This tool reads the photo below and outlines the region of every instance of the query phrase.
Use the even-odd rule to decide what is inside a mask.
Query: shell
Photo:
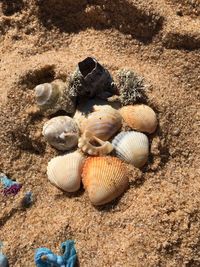
[[[74,147],[78,144],[79,132],[78,126],[75,121],[71,118],[67,116],[59,116],[51,119],[44,124],[42,132],[47,142],[51,145],[59,150],[68,150]]]
[[[157,120],[155,112],[149,106],[142,104],[140,105],[131,105],[123,107],[120,109],[120,113],[124,120],[128,125],[130,127],[135,130],[143,132],[152,133],[156,130],[157,124],[158,123]]]
[[[96,155],[101,156],[109,154],[113,149],[114,148],[110,142],[108,141],[103,141],[98,138],[97,138],[91,133],[87,131],[85,131],[79,140],[78,147],[84,152],[89,154],[90,155]],[[92,141],[95,142],[101,146],[95,146],[93,143],[92,145]]]
[[[106,156],[108,157],[91,157],[87,159],[84,165],[82,174],[84,187],[87,191],[92,204],[97,205],[101,205],[107,203],[111,201],[120,195],[125,191],[128,186],[128,170],[126,165],[120,160],[114,157]]]
[[[93,112],[88,116],[87,120],[83,120],[83,122],[80,126],[82,132],[87,131],[91,132],[94,136],[104,141],[106,141],[112,136],[121,128],[122,122],[122,118],[119,112],[108,105],[103,106],[99,106],[95,105],[94,108],[94,112]]]
[[[54,158],[48,163],[47,170],[48,180],[49,178],[50,182],[59,188],[67,192],[74,192],[78,190],[79,190],[81,181],[81,174],[84,161],[84,157],[77,151],[76,152],[70,153],[66,155],[60,156],[58,156]]]
[[[75,96],[71,95],[67,86],[63,81],[59,80],[56,80],[51,83],[46,83],[37,85],[35,88],[36,103],[40,110],[48,115],[52,114],[58,111],[59,110],[63,110],[67,112],[68,113],[73,113],[75,110]]]
[[[113,140],[112,143],[116,151],[117,156],[128,163],[132,164],[133,165],[138,168],[142,167],[147,161],[149,153],[149,143],[148,139],[146,135],[142,133],[134,131],[129,131],[131,132],[122,132],[117,135]]]

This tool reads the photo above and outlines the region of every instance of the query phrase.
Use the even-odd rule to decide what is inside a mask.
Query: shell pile
[[[44,124],[42,132],[45,140],[53,147],[58,150],[68,152],[68,153],[51,159],[47,168],[47,175],[50,182],[57,187],[66,192],[74,192],[80,189],[81,183],[81,178],[84,187],[88,194],[89,198],[93,205],[100,205],[108,203],[121,195],[128,187],[128,169],[129,164],[137,168],[141,168],[148,162],[149,150],[149,142],[146,134],[152,134],[156,129],[158,124],[155,112],[149,106],[142,104],[137,104],[124,106],[117,110],[107,103],[99,105],[93,105],[93,111],[82,112],[77,108],[74,118],[67,116],[58,116],[51,119]],[[62,83],[53,82],[36,86],[35,90],[36,94],[36,100],[41,109],[49,112],[61,109],[65,110],[68,114],[75,111],[75,103],[66,86]],[[127,125],[131,130],[125,131]],[[70,149],[78,149],[71,153]],[[112,156],[108,155],[112,152]]]

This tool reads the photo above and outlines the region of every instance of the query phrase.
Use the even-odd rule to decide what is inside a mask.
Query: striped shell
[[[91,133],[87,131],[85,131],[79,140],[78,147],[84,152],[90,155],[101,156],[109,154],[113,149],[113,148],[112,144],[108,141],[103,141],[96,137]],[[97,145],[94,144],[97,143]]]
[[[158,123],[157,120],[155,112],[149,106],[142,104],[138,105],[133,105],[125,106],[120,109],[120,113],[123,118],[124,121],[126,122],[128,126],[135,130],[142,132],[152,133],[156,130],[157,124]]]
[[[59,80],[56,80],[51,83],[46,83],[37,85],[34,90],[35,90],[36,102],[37,106],[39,107],[42,112],[47,113],[47,115],[53,114],[59,110],[63,110],[67,112],[68,113],[73,113],[75,109],[75,100],[73,96],[71,96],[66,85],[63,81]]]
[[[51,119],[44,124],[42,132],[47,142],[51,145],[59,150],[68,150],[78,145],[79,131],[78,126],[75,121],[71,118],[67,116],[59,116]]]
[[[139,168],[143,166],[147,161],[148,160],[149,148],[149,144],[148,139],[146,135],[142,133],[133,131],[129,131],[131,132],[122,132],[117,135],[113,140],[112,143],[116,151],[117,156],[126,162],[131,164]]]
[[[102,106],[96,106],[95,104],[94,108],[94,112],[93,112],[88,116],[87,120],[83,121],[82,125],[81,126],[81,130],[82,132],[87,131],[91,132],[93,135],[100,139],[104,141],[106,141],[111,137],[121,128],[122,122],[122,118],[118,111],[114,109],[108,105]]]
[[[84,165],[82,174],[84,187],[87,191],[92,204],[97,205],[101,205],[109,202],[121,195],[125,191],[128,186],[128,170],[126,166],[123,162],[118,159],[114,157],[106,156],[108,157],[91,157],[87,159]]]
[[[47,174],[48,178],[52,184],[66,192],[74,192],[78,190],[79,190],[81,181],[81,174],[84,161],[84,158],[78,151],[62,156],[58,156],[50,160],[47,167]]]

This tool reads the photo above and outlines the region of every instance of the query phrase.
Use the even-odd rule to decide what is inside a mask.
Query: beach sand
[[[41,246],[48,247],[58,254],[60,243],[68,239],[75,239],[80,266],[98,267],[102,266],[167,267],[178,266],[193,267],[200,266],[200,168],[199,129],[200,109],[199,104],[200,88],[200,1],[162,0],[117,0],[111,1],[101,0],[42,0],[19,0],[13,1],[1,0],[0,5],[0,95],[1,102],[0,125],[0,171],[24,185],[16,197],[6,197],[0,194],[0,239],[4,244],[4,252],[8,257],[11,266],[22,267],[34,266],[34,250]],[[48,182],[46,174],[47,161],[59,153],[45,143],[41,133],[42,126],[47,119],[45,116],[28,116],[26,110],[34,104],[33,89],[37,84],[51,81],[57,78],[64,80],[75,70],[77,63],[88,56],[93,56],[110,71],[115,79],[118,69],[129,68],[144,78],[149,87],[147,92],[149,105],[155,110],[159,120],[159,126],[156,132],[151,138],[151,154],[148,164],[141,170],[133,170],[130,176],[130,188],[118,200],[99,208],[93,207],[83,189],[72,195],[63,193]],[[26,191],[32,191],[34,198],[34,204],[28,209],[21,208],[20,200]]]

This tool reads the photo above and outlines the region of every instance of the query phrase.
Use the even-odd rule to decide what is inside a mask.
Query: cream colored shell
[[[102,106],[96,106],[95,104],[94,108],[94,112],[91,113],[86,120],[84,120],[81,126],[81,130],[82,132],[87,131],[91,132],[94,136],[104,141],[106,141],[112,136],[121,128],[122,122],[122,118],[119,112],[108,105]]]
[[[122,132],[120,133],[113,139],[112,144],[114,147],[116,151],[117,156],[126,162],[131,164],[139,168],[141,167],[147,162],[149,153],[149,143],[148,139],[146,135],[142,133],[134,131],[129,131],[131,132]]]
[[[81,181],[81,174],[84,161],[84,158],[78,151],[62,156],[58,156],[50,160],[48,164],[47,170],[47,174],[48,178],[52,184],[66,192],[74,192],[78,190],[79,190]]]
[[[44,124],[42,132],[47,142],[54,147],[59,150],[69,150],[74,147],[78,145],[79,131],[78,126],[74,120],[70,117],[66,116],[59,116],[51,119]]]
[[[34,89],[35,91],[36,103],[40,110],[48,115],[50,115],[58,111],[59,110],[63,110],[67,112],[68,113],[73,113],[75,110],[75,97],[71,95],[66,84],[66,83],[61,80],[56,80],[51,83],[46,83],[37,85]]]
[[[79,148],[84,152],[90,155],[101,156],[109,154],[113,149],[113,148],[112,144],[108,141],[103,141],[96,137],[91,133],[87,131],[85,131],[79,140],[78,145]],[[93,144],[95,143],[99,144],[97,145]]]
[[[120,113],[123,118],[123,119],[127,124],[127,125],[133,129],[141,132],[152,133],[156,130],[157,124],[158,123],[157,120],[155,112],[149,106],[142,104],[138,105],[131,105],[125,106],[120,109]]]
[[[82,177],[83,177],[83,183],[84,187],[87,191],[92,204],[97,205],[101,205],[109,202],[121,195],[125,191],[128,186],[128,171],[127,167],[123,162],[118,159],[114,157],[106,156],[108,157],[91,157],[87,159],[84,165]]]

